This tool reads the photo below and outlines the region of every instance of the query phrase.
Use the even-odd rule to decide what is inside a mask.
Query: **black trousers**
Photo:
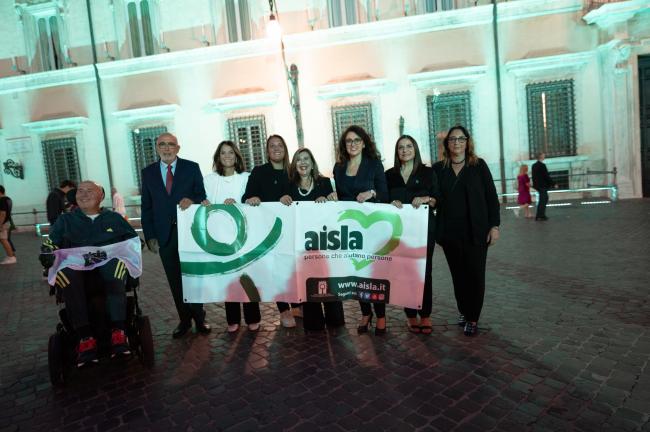
[[[298,303],[292,303],[290,304],[286,302],[276,302],[276,306],[277,306],[279,312],[281,313],[288,310],[292,307],[293,308],[297,308],[302,304]]]
[[[538,189],[538,195],[539,195],[536,213],[536,218],[541,218],[546,217],[545,210],[546,212],[546,208],[548,201],[548,190],[546,189]]]
[[[244,319],[247,324],[259,323],[261,319],[260,307],[258,302],[241,303],[237,302],[225,302],[226,317],[228,325],[239,324],[241,321],[241,311],[240,304],[243,305]]]
[[[430,317],[432,310],[432,257],[435,245],[435,241],[432,235],[430,235],[427,242],[427,251],[426,264],[422,308],[419,310],[408,308],[404,309],[405,313],[408,318],[415,318],[418,314],[422,318],[426,318]]]
[[[202,303],[185,303],[183,297],[182,280],[180,262],[178,251],[178,238],[176,225],[174,224],[169,242],[164,246],[160,246],[159,253],[177,311],[181,324],[190,326],[193,318],[197,325],[203,323],[205,318],[205,314]]]
[[[485,289],[485,276],[487,252],[487,245],[475,245],[469,240],[454,239],[446,240],[442,243],[443,250],[450,269],[454,287],[454,292],[459,312],[464,315],[467,321],[478,322],[483,305]]]
[[[378,318],[385,318],[385,311],[386,307],[385,303],[374,303],[359,301],[360,308],[363,316],[368,316],[372,314],[372,308],[374,308],[375,314]]]
[[[65,268],[57,273],[56,287],[61,290],[66,307],[66,312],[72,326],[77,330],[89,327],[88,298],[87,294],[95,292],[105,294],[106,301],[105,305],[108,317],[114,327],[123,328],[126,315],[126,302],[125,285],[128,274],[127,270],[123,263],[117,259],[113,259],[107,263],[93,270],[87,271],[82,271]],[[83,338],[91,334],[82,334]],[[98,281],[102,286],[97,286]]]
[[[341,301],[334,301],[330,302],[307,302],[303,303],[303,326],[305,330],[315,331],[316,330],[323,330],[327,324],[328,327],[339,327],[345,325],[343,305]]]

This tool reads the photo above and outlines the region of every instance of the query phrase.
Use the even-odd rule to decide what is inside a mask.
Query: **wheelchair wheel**
[[[153,338],[150,323],[148,316],[140,316],[137,320],[137,329],[140,346],[138,352],[140,360],[145,367],[151,369],[154,365],[154,357]]]
[[[65,384],[66,378],[65,349],[63,337],[59,332],[51,335],[48,344],[48,363],[51,383],[55,386],[61,386]]]

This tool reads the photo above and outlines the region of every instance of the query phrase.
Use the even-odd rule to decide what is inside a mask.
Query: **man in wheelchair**
[[[125,334],[126,304],[125,286],[128,276],[138,277],[141,273],[140,241],[135,231],[121,215],[115,212],[100,208],[100,204],[104,198],[104,189],[98,184],[91,181],[84,181],[79,184],[76,195],[78,208],[60,216],[50,230],[49,237],[42,245],[39,259],[44,267],[49,268],[48,280],[61,296],[65,304],[68,318],[79,338],[76,363],[78,367],[98,362],[96,337],[90,324],[87,297],[87,290],[94,280],[100,280],[106,293],[106,309],[111,328],[111,357],[130,355],[129,343]]]

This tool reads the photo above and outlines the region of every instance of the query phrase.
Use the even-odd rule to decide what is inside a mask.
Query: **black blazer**
[[[495,186],[489,169],[485,161],[479,158],[476,165],[465,165],[460,175],[464,176],[463,181],[458,184],[464,185],[473,243],[478,245],[487,244],[487,235],[492,227],[500,225],[500,206]],[[440,161],[433,165],[433,169],[437,176],[440,186],[440,197],[437,204],[436,231],[436,241],[440,242],[443,238],[446,206],[444,178],[448,178],[449,174],[454,175],[451,167],[444,167],[444,161]]]
[[[289,179],[286,170],[275,170],[271,162],[268,162],[262,165],[257,166],[253,169],[248,179],[244,195],[242,197],[241,202],[243,203],[249,198],[256,196],[260,198],[261,202],[271,202],[278,201],[283,195],[288,194],[289,188]]]
[[[533,188],[540,190],[550,189],[555,183],[552,179],[545,164],[540,161],[536,161],[532,166],[532,178]]]
[[[412,172],[406,184],[405,183],[398,169],[394,167],[387,170],[385,174],[388,188],[389,201],[398,200],[405,204],[410,204],[415,197],[426,196],[432,197],[438,200],[440,195],[438,185],[437,177],[431,168],[424,165],[420,164],[417,171]],[[429,206],[429,222],[428,226],[430,234],[434,231],[435,223],[434,219],[433,206]]]
[[[168,195],[162,178],[159,160],[142,169],[141,221],[145,239],[157,239],[160,246],[165,246],[169,241],[173,226],[176,222],[176,211],[178,203],[184,198],[189,198],[196,204],[201,203],[206,197],[202,175],[198,164],[192,161],[178,158],[173,179],[171,194]]]
[[[356,201],[356,198],[359,193],[371,190],[375,190],[376,194],[376,198],[367,201],[372,202],[388,202],[388,190],[383,166],[380,160],[370,159],[363,156],[361,162],[354,180],[353,187],[349,188],[341,179],[346,175],[347,161],[344,163],[338,163],[334,166],[333,171],[338,200],[343,201]]]
[[[288,190],[288,195],[290,195],[293,201],[313,201],[320,197],[327,197],[333,190],[330,179],[326,177],[320,176],[318,179],[314,180],[314,186],[312,190],[308,195],[304,196],[299,193],[298,189],[298,185],[294,183],[290,183]]]

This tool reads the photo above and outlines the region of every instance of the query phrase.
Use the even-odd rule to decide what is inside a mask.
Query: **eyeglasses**
[[[163,148],[173,148],[177,146],[178,144],[174,142],[168,142],[162,141],[157,144],[158,147]]]
[[[346,145],[358,145],[362,143],[364,141],[359,137],[351,139],[346,139],[345,142]]]
[[[451,143],[457,142],[462,144],[467,142],[467,137],[449,137],[448,140]]]

